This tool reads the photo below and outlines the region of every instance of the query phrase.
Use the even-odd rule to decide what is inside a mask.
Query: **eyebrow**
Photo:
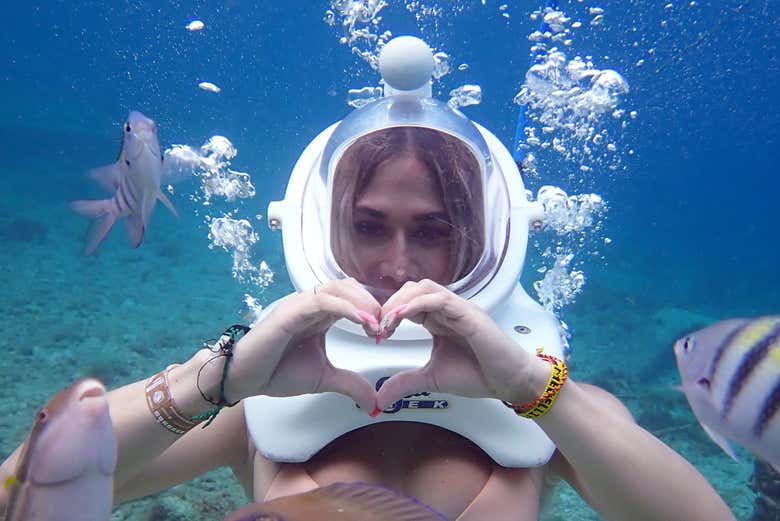
[[[443,212],[431,212],[429,213],[424,213],[416,215],[412,217],[413,221],[419,222],[424,221],[441,220],[448,221],[448,215]],[[355,207],[356,211],[367,214],[374,218],[383,219],[387,216],[385,213],[375,209],[359,205]]]

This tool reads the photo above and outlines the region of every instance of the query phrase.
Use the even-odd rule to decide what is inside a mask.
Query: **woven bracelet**
[[[568,369],[564,361],[553,356],[544,354],[537,352],[537,356],[549,363],[552,367],[551,375],[544,390],[538,399],[521,405],[516,405],[506,401],[502,402],[508,407],[513,410],[516,414],[525,418],[534,419],[538,419],[548,412],[553,405],[560,391],[568,377]]]
[[[201,426],[204,428],[211,424],[222,408],[235,406],[239,401],[231,403],[226,400],[225,395],[225,385],[227,378],[229,364],[232,359],[234,346],[238,337],[247,333],[251,328],[238,324],[230,326],[226,329],[220,338],[212,343],[205,342],[204,347],[215,353],[215,356],[208,360],[198,372],[197,382],[197,386],[202,398],[208,402],[216,406],[205,413],[189,418],[189,420],[198,423],[204,420],[208,420]],[[218,399],[213,398],[204,393],[200,386],[200,375],[204,368],[212,361],[220,357],[225,357],[221,379]]]

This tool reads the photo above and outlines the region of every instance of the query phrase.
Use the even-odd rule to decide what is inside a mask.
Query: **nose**
[[[384,281],[383,286],[387,287],[392,286],[392,289],[398,289],[406,282],[412,280],[418,280],[419,271],[419,267],[411,250],[407,237],[403,231],[398,231],[393,236],[386,249],[384,257],[380,265],[380,278]]]

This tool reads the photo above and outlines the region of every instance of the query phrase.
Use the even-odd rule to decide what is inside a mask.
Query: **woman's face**
[[[387,293],[387,298],[407,281],[417,281],[427,278],[441,284],[450,284],[449,261],[451,241],[455,239],[442,199],[442,194],[434,175],[424,164],[411,155],[402,155],[381,164],[364,190],[355,201],[352,227],[350,234],[358,274],[350,274],[366,285]]]

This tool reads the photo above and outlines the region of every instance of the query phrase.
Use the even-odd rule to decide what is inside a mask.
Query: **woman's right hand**
[[[316,294],[312,291],[290,295],[279,301],[271,311],[236,344],[228,376],[225,393],[228,401],[260,394],[270,396],[287,396],[334,391],[349,396],[368,414],[374,412],[376,392],[369,382],[356,373],[334,367],[327,358],[325,351],[325,333],[338,320],[344,318],[363,326],[368,336],[374,338],[378,329],[378,318],[381,307],[374,297],[353,278],[330,282],[317,288]]]

